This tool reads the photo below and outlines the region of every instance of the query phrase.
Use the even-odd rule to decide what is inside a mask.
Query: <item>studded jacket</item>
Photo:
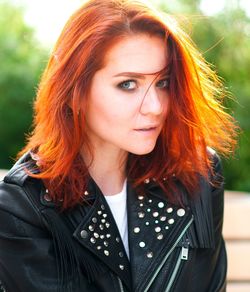
[[[201,178],[199,193],[190,201],[176,179],[177,188],[182,191],[185,204],[180,206],[169,203],[160,187],[152,180],[146,180],[144,195],[138,195],[128,182],[127,189],[128,234],[130,258],[128,259],[113,217],[104,197],[95,182],[91,181],[89,185],[86,203],[64,212],[59,212],[46,191],[42,181],[29,177],[24,169],[33,163],[29,154],[21,158],[14,166],[0,184],[0,291],[13,292],[54,292],[58,291],[91,292],[144,292],[148,291],[153,292],[173,291],[178,292],[225,292],[225,283],[227,262],[224,242],[221,234],[223,217],[223,183],[220,179],[221,168],[218,156],[214,152],[214,180],[222,182],[215,188]]]

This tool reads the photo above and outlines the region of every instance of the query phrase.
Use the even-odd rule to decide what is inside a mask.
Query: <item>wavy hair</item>
[[[27,144],[21,153],[31,150],[37,155],[40,172],[32,175],[45,181],[53,200],[63,199],[63,209],[71,207],[84,200],[84,193],[89,179],[88,170],[79,153],[83,146],[91,151],[85,127],[85,113],[91,81],[95,73],[104,66],[105,53],[119,40],[130,35],[143,33],[160,36],[166,40],[166,50],[168,50],[170,75],[169,86],[169,112],[164,126],[153,151],[146,155],[129,154],[127,165],[127,176],[136,186],[140,186],[145,179],[152,178],[164,188],[169,198],[173,197],[174,184],[173,175],[186,187],[190,194],[198,187],[197,177],[201,175],[208,179],[212,163],[207,150],[207,145],[225,155],[230,153],[236,144],[236,127],[233,119],[225,110],[222,104],[225,93],[222,83],[215,73],[205,61],[188,36],[178,25],[172,16],[158,12],[153,8],[140,1],[130,0],[89,0],[73,14],[66,24],[54,48],[42,77],[34,106],[35,115],[34,122],[34,129],[30,136]]]

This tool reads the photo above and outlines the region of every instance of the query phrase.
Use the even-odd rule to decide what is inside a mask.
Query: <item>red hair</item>
[[[165,125],[157,141],[155,149],[149,154],[141,156],[130,154],[127,164],[127,174],[137,187],[148,177],[153,178],[164,188],[170,190],[174,188],[173,173],[190,193],[198,186],[197,175],[201,175],[208,179],[208,171],[211,167],[207,146],[214,148],[224,155],[230,153],[236,143],[236,127],[230,115],[225,112],[222,103],[224,92],[222,84],[215,73],[203,59],[189,38],[178,26],[172,17],[161,14],[141,2],[132,0],[90,0],[74,13],[65,26],[55,46],[41,80],[35,103],[34,131],[30,136],[29,141],[21,153],[31,149],[39,156],[40,173],[33,176],[44,180],[54,200],[63,199],[63,209],[74,206],[82,200],[88,180],[88,170],[79,153],[84,145],[86,151],[91,151],[85,129],[85,113],[91,81],[95,73],[104,66],[105,54],[110,47],[121,38],[134,34],[143,33],[160,36],[166,40],[166,51],[168,49],[170,77],[169,84],[170,108]],[[172,192],[167,192],[170,197]]]

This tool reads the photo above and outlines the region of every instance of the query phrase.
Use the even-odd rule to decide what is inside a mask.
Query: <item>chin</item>
[[[154,150],[155,146],[155,143],[153,146],[149,147],[144,147],[131,149],[129,152],[136,155],[145,155],[150,153]]]

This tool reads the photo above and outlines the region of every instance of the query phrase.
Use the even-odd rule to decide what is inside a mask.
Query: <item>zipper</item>
[[[124,288],[121,280],[119,277],[117,277],[120,289],[120,292],[124,292]]]
[[[180,235],[172,246],[168,253],[165,256],[162,261],[159,265],[157,269],[146,287],[143,291],[146,292],[148,291],[151,285],[157,276],[162,267],[176,246],[183,236],[186,231],[192,223],[194,219],[193,216],[192,217],[181,233]],[[182,249],[176,265],[177,267],[177,263],[179,266],[182,258],[183,256],[184,258],[186,254],[187,257],[187,252],[183,246],[184,250]],[[175,270],[177,270],[175,266],[174,272],[172,272],[176,274]],[[170,282],[173,277],[173,275],[172,275],[170,280]],[[179,265],[178,263],[179,261]],[[169,284],[168,285],[169,287]]]
[[[175,266],[172,274],[168,284],[166,288],[165,292],[169,292],[172,287],[173,284],[178,272],[182,261],[185,260],[185,261],[188,260],[189,242],[187,241],[183,243],[181,250],[178,257],[177,262]]]

